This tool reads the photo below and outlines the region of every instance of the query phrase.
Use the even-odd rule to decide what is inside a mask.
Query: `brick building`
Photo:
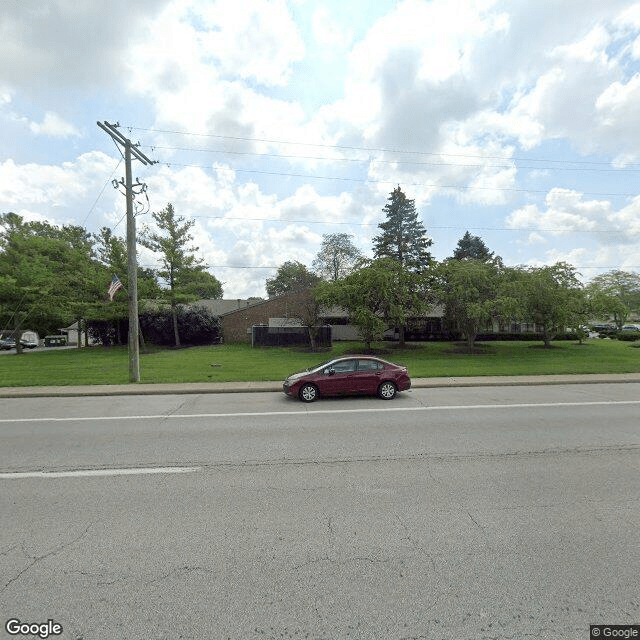
[[[277,318],[284,321],[291,320],[288,324],[295,325],[301,324],[295,321],[298,309],[311,299],[310,289],[297,292],[284,294],[265,301],[254,303],[232,311],[221,313],[219,317],[224,343],[251,342],[251,328],[255,325],[269,325],[272,319]]]

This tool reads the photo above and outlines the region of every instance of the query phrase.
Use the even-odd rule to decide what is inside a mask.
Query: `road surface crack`
[[[466,511],[467,515],[472,522],[480,529],[485,533],[486,533],[486,531],[485,527],[480,524],[472,515],[470,511]]]
[[[38,563],[48,558],[55,556],[81,540],[88,532],[93,523],[90,523],[81,534],[72,540],[62,544],[41,555],[32,556],[27,553],[24,542],[20,545],[24,554],[31,562],[7,582],[4,585],[0,593],[3,593],[8,587],[33,568]]]
[[[434,573],[436,572],[436,565],[434,557],[430,553],[426,551],[423,547],[412,535],[407,525],[404,521],[400,516],[396,514],[396,518],[404,531],[404,539],[408,541],[413,548],[429,559]]]
[[[201,572],[207,574],[215,574],[216,572],[208,568],[199,566],[185,566],[179,567],[157,577],[147,581],[148,586],[162,581],[174,578],[179,578],[195,572]]]

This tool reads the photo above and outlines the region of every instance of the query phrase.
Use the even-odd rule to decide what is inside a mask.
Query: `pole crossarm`
[[[135,145],[118,130],[119,123],[111,124],[105,120],[104,122],[97,122],[97,125],[113,138],[118,143],[125,147],[129,146],[130,149],[133,156],[145,165],[150,165],[157,164],[157,162],[150,159],[138,148],[139,143]]]

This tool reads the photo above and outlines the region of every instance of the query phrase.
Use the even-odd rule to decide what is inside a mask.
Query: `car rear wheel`
[[[307,402],[311,402],[315,401],[318,397],[318,390],[316,386],[312,384],[304,384],[300,389],[299,393],[299,397],[302,401]]]
[[[396,396],[397,389],[396,385],[390,381],[385,381],[379,385],[378,390],[378,396],[383,399],[388,400],[392,399]]]

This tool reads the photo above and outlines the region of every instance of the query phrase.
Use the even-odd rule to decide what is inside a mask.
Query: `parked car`
[[[611,323],[603,323],[597,324],[592,325],[592,331],[602,334],[612,334],[617,332],[617,328],[615,324]]]
[[[640,332],[640,325],[634,324],[627,324],[622,327],[621,331],[626,332]]]
[[[411,387],[411,381],[406,367],[377,358],[364,355],[354,355],[333,359],[287,377],[283,384],[283,390],[285,394],[296,397],[305,402],[312,402],[321,396],[356,394],[364,394],[377,395],[381,398],[387,400],[394,398],[397,392],[407,390]]]
[[[21,345],[25,348],[31,349],[35,348],[39,346],[37,341],[30,339],[21,339],[20,341]]]
[[[4,350],[8,350],[16,348],[16,343],[14,338],[10,337],[8,337],[0,340],[0,349]]]

